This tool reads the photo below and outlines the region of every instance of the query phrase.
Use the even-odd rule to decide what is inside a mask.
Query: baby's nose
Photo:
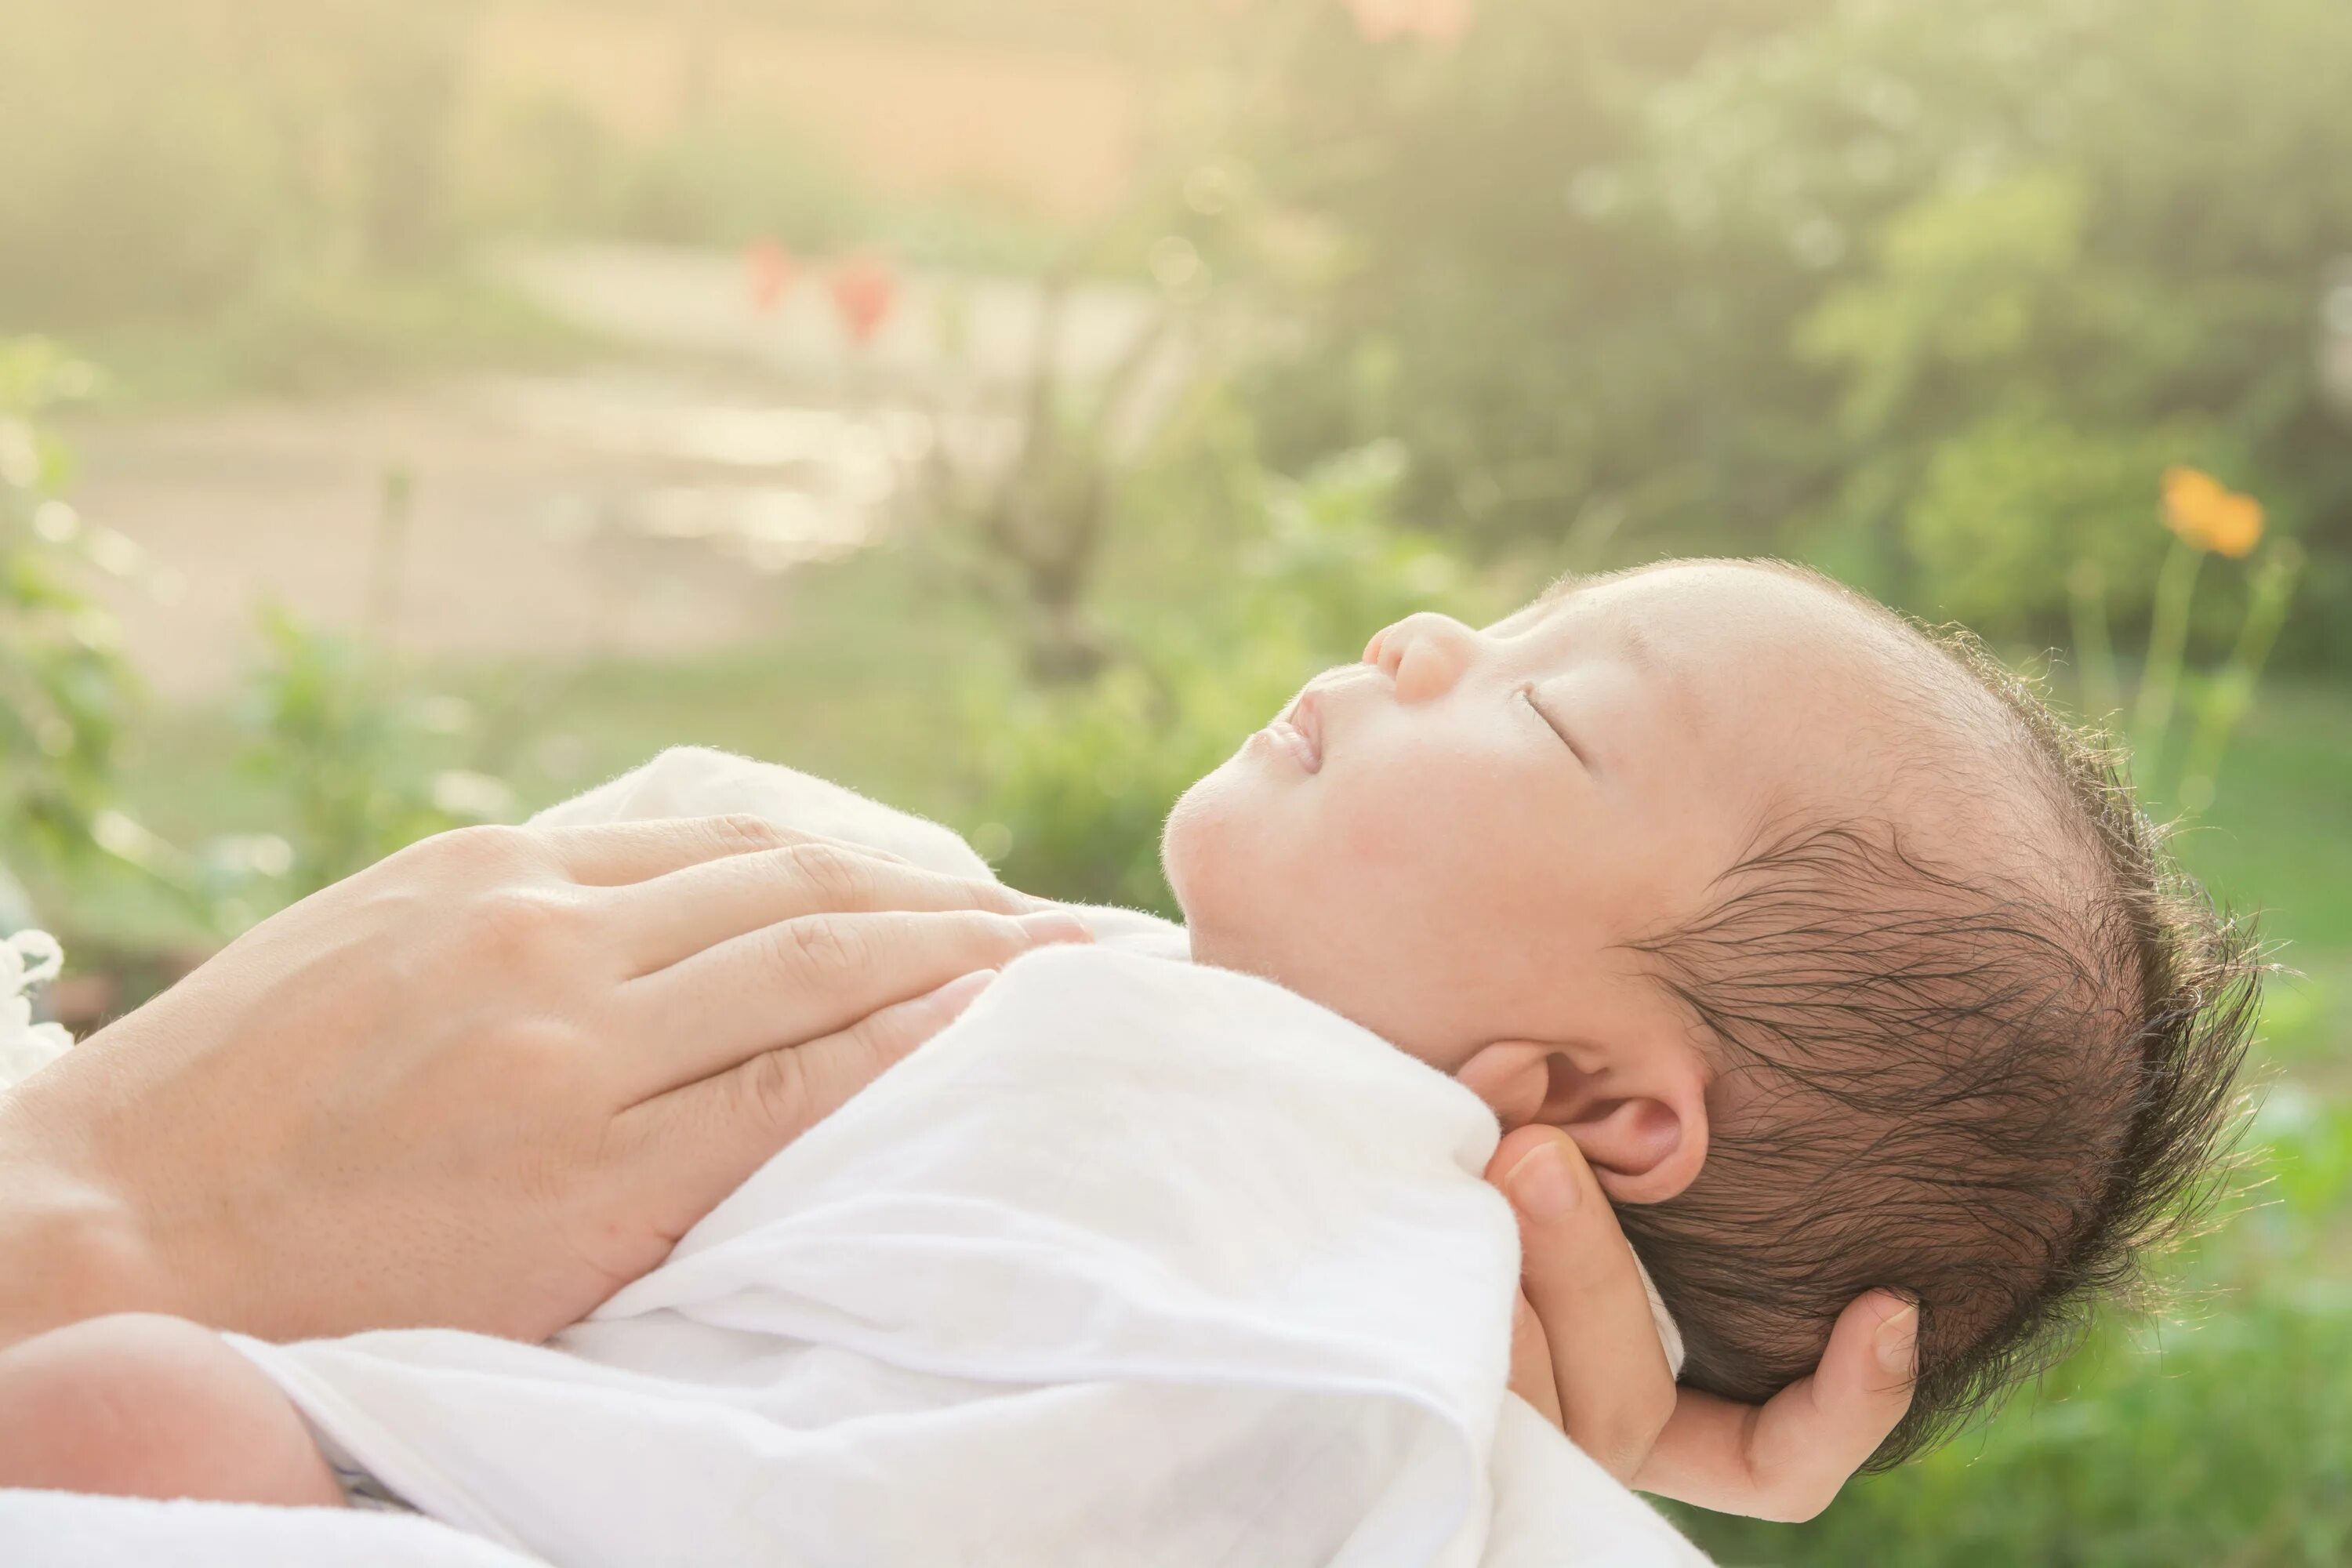
[[[1406,618],[1380,634],[1367,649],[1366,658],[1392,678],[1399,700],[1411,703],[1428,700],[1445,694],[1460,679],[1474,659],[1477,634],[1457,620],[1435,612],[1423,612]]]

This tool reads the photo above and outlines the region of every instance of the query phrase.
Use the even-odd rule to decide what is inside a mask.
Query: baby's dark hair
[[[2136,805],[2116,755],[2062,721],[1963,633],[1923,629],[1856,599],[1917,647],[1922,708],[1969,708],[2009,733],[1980,763],[1930,740],[1906,750],[1927,760],[1895,782],[1915,799],[2014,803],[2011,842],[1983,847],[1997,874],[1957,867],[1890,823],[1791,809],[1764,827],[1695,918],[1634,946],[1691,1015],[1719,1061],[1710,1153],[1697,1179],[1673,1201],[1621,1209],[1620,1219],[1685,1335],[1685,1384],[1755,1402],[1813,1369],[1840,1310],[1870,1288],[1891,1287],[1918,1303],[1918,1377],[1911,1410],[1870,1463],[1881,1470],[1925,1450],[2066,1353],[2101,1300],[2147,1304],[2142,1260],[2181,1232],[2213,1196],[2236,1116],[2232,1084],[2255,1024],[2263,964],[2250,929],[2223,916],[2166,855],[2163,834]]]

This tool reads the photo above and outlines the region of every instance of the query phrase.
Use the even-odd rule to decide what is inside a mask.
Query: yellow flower
[[[2263,538],[2265,513],[2261,502],[2250,496],[2231,491],[2209,474],[2186,467],[2172,467],[2163,473],[2164,520],[2174,532],[2194,547],[2238,560],[2249,554]]]

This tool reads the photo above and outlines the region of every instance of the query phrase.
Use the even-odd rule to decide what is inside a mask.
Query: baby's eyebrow
[[[1580,574],[1572,570],[1563,573],[1528,605],[1498,623],[1497,629],[1512,626],[1524,616],[1541,618],[1585,588],[1629,574],[1623,573]],[[1672,673],[1650,637],[1639,623],[1628,620],[1621,622],[1617,634],[1623,659],[1643,674],[1664,675]]]
[[[1488,629],[1500,634],[1516,634],[1528,625],[1539,623],[1578,591],[1596,579],[1571,570],[1564,573],[1547,586],[1532,600],[1494,623]]]
[[[1662,675],[1666,672],[1654,643],[1640,624],[1629,621],[1622,624],[1620,633],[1623,656],[1627,662],[1644,674]]]

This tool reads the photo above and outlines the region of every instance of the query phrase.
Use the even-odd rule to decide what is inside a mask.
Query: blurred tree
[[[34,323],[52,329],[196,313],[236,302],[308,268],[411,268],[437,257],[455,222],[449,133],[476,0],[247,0],[233,6],[210,0],[0,0],[0,100],[9,119],[0,141],[0,330]]]
[[[293,898],[322,888],[429,834],[470,822],[500,819],[513,808],[510,794],[496,778],[458,766],[478,734],[471,709],[459,700],[433,692],[390,661],[373,643],[318,628],[278,608],[259,617],[264,650],[253,672],[242,717],[247,768],[260,784],[284,798],[285,848],[278,863],[253,868],[265,877],[284,876]],[[247,885],[238,896],[265,908],[278,900]]]
[[[1815,533],[1876,545],[1869,580],[1924,609],[1951,611],[2017,634],[2057,626],[2068,562],[2093,559],[2134,619],[2148,614],[2163,537],[2142,526],[2165,465],[2190,461],[2264,489],[2279,531],[2305,536],[2343,586],[2352,496],[2311,372],[2313,301],[2327,259],[2352,229],[2352,185],[2322,171],[2352,165],[2352,129],[2334,109],[2336,63],[2352,58],[2352,13],[2303,0],[2007,3],[1923,26],[1916,7],[1845,5],[1778,52],[1718,65],[1661,117],[1713,130],[1662,132],[1654,166],[1664,206],[1680,181],[1721,205],[1725,226],[1789,236],[1790,259],[1803,263],[1807,233],[1847,235],[1793,341],[1799,357],[1831,373],[1839,389],[1837,438],[1825,451],[1832,489],[1807,519]],[[1839,95],[1895,112],[1900,132],[1856,144],[1857,125],[1800,112]],[[2243,598],[2213,607],[2216,630],[2235,625]]]
[[[457,205],[451,141],[465,64],[463,49],[479,0],[436,0],[390,6],[343,0],[345,47],[350,49],[352,164],[361,253],[368,265],[397,268],[415,267],[439,258],[452,238]],[[317,18],[323,9],[313,4],[305,14]]]
[[[1742,7],[1494,0],[1450,51],[1365,45],[1337,15],[1256,146],[1281,200],[1326,226],[1346,265],[1328,291],[1302,300],[1319,349],[1265,380],[1259,399],[1280,458],[1395,433],[1415,451],[1417,512],[1485,538],[1558,537],[1571,515],[1612,512],[1630,550],[1727,548],[1802,552],[1909,605],[2052,630],[2063,623],[2064,564],[2086,554],[2105,563],[2126,618],[2145,616],[2161,542],[2138,526],[2167,462],[2196,462],[2272,499],[2276,529],[2311,547],[2310,592],[2352,606],[2352,480],[2312,373],[2315,302],[2328,262],[2352,232],[2352,123],[2338,108],[2352,12],[2333,0],[1993,0],[1958,10],[1926,0],[1789,0]],[[2352,661],[2352,615],[2303,616],[2288,651]]]
[[[1789,362],[1784,343],[1739,330],[1750,318],[1790,320],[1805,298],[1801,279],[1717,263],[1661,226],[1626,221],[1622,169],[1642,144],[1642,101],[1715,51],[1782,31],[1827,0],[1763,0],[1735,11],[1694,0],[1601,0],[1571,6],[1530,0],[1495,0],[1449,45],[1411,37],[1372,42],[1339,4],[1304,5],[1312,37],[1248,140],[1248,167],[1268,200],[1320,237],[1319,265],[1282,298],[1313,333],[1310,344],[1262,381],[1258,401],[1279,462],[1391,434],[1404,439],[1416,458],[1409,509],[1432,523],[1489,539],[1553,533],[1580,509],[1621,514],[1618,529],[1641,535],[1673,519],[1691,542],[1735,542],[1788,506],[1787,446],[1809,446],[1808,432],[1750,427],[1733,402],[1787,407],[1786,389],[1815,379]],[[1714,515],[1699,493],[1734,502]]]

